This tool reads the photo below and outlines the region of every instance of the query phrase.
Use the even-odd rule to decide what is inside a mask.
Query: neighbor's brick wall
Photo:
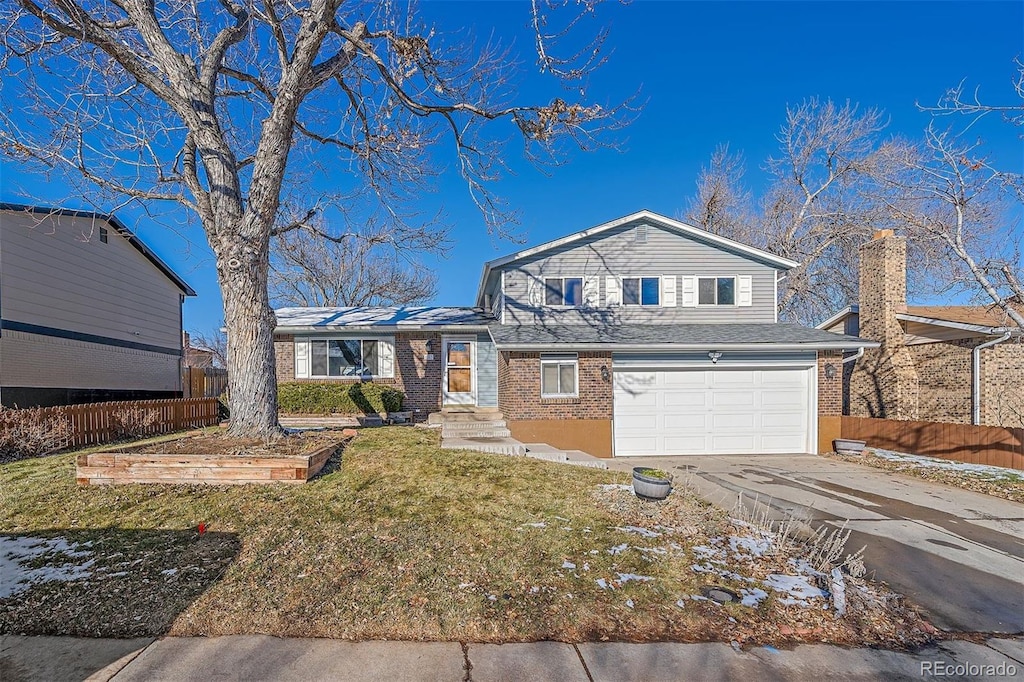
[[[406,332],[395,335],[395,378],[374,378],[373,383],[394,386],[405,394],[403,409],[418,411],[420,418],[440,409],[442,372],[441,361],[441,338],[438,332]],[[295,379],[294,354],[294,335],[274,335],[277,383],[353,383],[361,380],[353,378],[319,379]],[[434,359],[427,359],[426,344],[430,340]]]
[[[982,396],[981,411],[981,421],[983,425],[1024,428],[1024,341],[1008,341],[981,351]]]
[[[571,420],[588,419],[611,420],[613,410],[612,404],[613,396],[611,380],[605,381],[601,375],[601,367],[605,366],[611,376],[611,352],[579,352],[579,396],[575,398],[542,399],[540,381],[540,352],[500,351],[499,356],[498,378],[499,382],[499,408],[507,420]]]
[[[970,424],[972,420],[972,348],[979,342],[975,339],[964,339],[943,342],[908,346],[907,351],[913,359],[918,375],[917,420],[923,421]]]

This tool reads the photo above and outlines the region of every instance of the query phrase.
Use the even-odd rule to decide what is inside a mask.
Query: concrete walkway
[[[911,654],[869,649],[849,649],[827,645],[802,645],[788,651],[765,647],[738,652],[726,644],[651,644],[591,643],[575,645],[555,642],[505,645],[442,643],[369,642],[357,643],[318,639],[281,639],[264,636],[238,636],[214,638],[166,638],[158,640],[99,640],[70,638],[0,636],[0,678],[5,682],[57,682],[87,680],[99,682],[160,681],[261,680],[288,681],[342,680],[354,682],[383,680],[466,681],[653,682],[687,680],[848,680],[922,680],[1024,679],[1024,639],[990,639],[985,645],[953,640]]]
[[[628,470],[634,466],[654,466],[674,472],[677,486],[689,484],[710,501],[731,510],[739,497],[769,505],[778,518],[790,513],[816,527],[823,523],[853,530],[847,549],[856,550],[866,545],[865,561],[871,576],[885,582],[920,606],[933,624],[945,630],[1013,634],[1024,632],[1024,505],[985,495],[873,468],[810,455],[626,458],[610,461],[610,468]]]

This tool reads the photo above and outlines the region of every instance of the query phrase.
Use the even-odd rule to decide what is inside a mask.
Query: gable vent
[[[634,237],[636,243],[647,243],[648,239],[648,227],[646,224],[636,225]]]

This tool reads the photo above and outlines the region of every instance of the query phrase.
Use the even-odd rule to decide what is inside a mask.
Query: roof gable
[[[799,265],[799,263],[741,243],[705,231],[687,224],[647,210],[642,210],[633,214],[526,249],[507,256],[489,261],[484,265],[477,297],[477,305],[484,305],[483,297],[495,270],[581,241],[627,225],[645,223],[702,243],[769,266],[778,270],[787,270]]]

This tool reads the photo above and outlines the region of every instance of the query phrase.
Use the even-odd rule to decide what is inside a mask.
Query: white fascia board
[[[660,344],[577,343],[566,342],[555,344],[508,344],[496,343],[497,349],[510,351],[567,350],[597,351],[601,350],[641,352],[686,351],[708,351],[712,350],[729,351],[806,351],[829,350],[855,350],[861,348],[876,348],[880,346],[878,342],[863,340],[840,342],[762,344],[719,344],[715,343],[681,344],[670,343]]]
[[[844,308],[835,314],[819,324],[815,325],[815,329],[825,329],[832,326],[845,319],[848,315],[855,314],[859,314],[859,305],[851,305]]]
[[[898,313],[896,316],[898,320],[914,322],[967,331],[996,336],[1009,332],[1015,335],[1022,333],[1014,327],[996,327],[948,321],[908,314]]]
[[[646,220],[654,224],[700,240],[712,243],[768,263],[782,270],[788,270],[799,266],[799,263],[712,233],[645,209],[637,212],[585,230],[514,253],[485,263],[477,296],[477,306],[482,304],[484,290],[491,270],[528,257],[584,239],[638,220]]]
[[[476,332],[489,331],[489,327],[484,325],[346,325],[339,326],[279,326],[274,329],[273,334],[331,334],[355,332],[364,333],[380,333],[425,332]]]

